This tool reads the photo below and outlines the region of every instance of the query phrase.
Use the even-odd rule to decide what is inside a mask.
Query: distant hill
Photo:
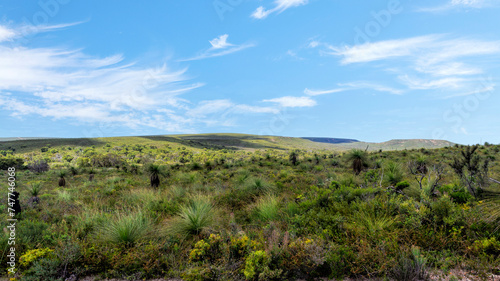
[[[455,145],[453,143],[441,140],[425,140],[421,139],[399,140],[395,140],[379,143],[362,142],[354,139],[326,138],[321,138],[311,137],[303,138],[272,136],[249,135],[245,134],[215,134],[167,135],[124,137],[88,138],[0,138],[0,150],[13,150],[19,153],[22,153],[40,149],[43,147],[59,147],[70,146],[75,147],[102,146],[109,144],[112,147],[126,145],[148,145],[161,146],[167,144],[173,147],[187,146],[196,149],[221,149],[242,150],[273,149],[288,150],[292,149],[321,150],[343,151],[355,148],[361,149],[376,150],[394,150],[428,148],[438,148]]]
[[[359,142],[359,140],[351,139],[337,138],[333,138],[315,137],[302,137],[302,139],[306,139],[314,142],[329,143],[333,144],[348,143]]]
[[[339,144],[337,145],[341,146],[346,149],[351,149],[355,148],[360,149],[365,149],[368,147],[368,151],[381,150],[393,150],[416,149],[423,148],[428,149],[439,148],[451,146],[456,144],[445,140],[421,139],[397,139],[379,143],[361,142]]]

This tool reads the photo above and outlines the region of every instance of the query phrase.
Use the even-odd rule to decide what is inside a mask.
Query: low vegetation
[[[94,275],[132,280],[155,278],[181,278],[185,280],[287,280],[325,278],[336,279],[365,277],[398,280],[427,280],[431,275],[451,278],[455,269],[467,272],[479,279],[500,273],[500,183],[499,146],[490,144],[467,147],[455,146],[433,149],[414,149],[393,151],[301,149],[288,139],[281,140],[271,149],[256,141],[253,148],[237,149],[234,145],[254,140],[229,138],[227,144],[220,135],[208,145],[199,138],[112,138],[86,143],[57,140],[37,140],[37,147],[21,142],[8,142],[10,147],[25,147],[0,154],[1,169],[16,166],[22,212],[17,216],[16,247],[20,262],[16,280],[71,280]],[[2,230],[7,226],[7,201],[4,195],[0,209]],[[9,233],[4,231],[0,238],[0,248],[7,249]],[[7,258],[4,253],[0,262],[3,272],[7,272]]]

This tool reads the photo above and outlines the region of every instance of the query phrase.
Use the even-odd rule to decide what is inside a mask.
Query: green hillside
[[[40,139],[36,138],[19,139],[9,138],[0,139],[0,150],[14,150],[18,152],[25,152],[46,147],[81,146],[79,147],[100,146],[107,144],[114,146],[119,146],[128,144],[153,145],[159,145],[167,143],[174,146],[184,146],[196,149],[201,149],[205,148],[214,149],[224,148],[229,149],[254,150],[259,149],[283,149],[326,150],[339,151],[348,150],[353,148],[364,149],[368,148],[369,151],[381,150],[394,150],[428,148],[439,148],[453,145],[453,143],[447,141],[433,140],[423,140],[419,139],[411,140],[393,140],[381,143],[375,143],[359,142],[335,144],[316,142],[300,138],[273,136],[262,136],[242,134],[197,134],[193,135],[177,135],[125,137],[89,138],[57,138],[53,139],[47,138]]]

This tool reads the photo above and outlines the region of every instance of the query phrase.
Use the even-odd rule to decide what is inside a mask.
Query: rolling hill
[[[386,142],[378,143],[363,142],[350,139],[322,138],[303,138],[272,136],[265,136],[241,134],[201,134],[179,135],[168,135],[125,137],[87,138],[25,138],[21,139],[17,138],[0,138],[0,150],[14,150],[17,152],[25,152],[44,147],[73,146],[89,147],[87,146],[98,146],[108,144],[114,146],[118,146],[126,144],[138,144],[159,145],[167,143],[172,146],[187,146],[196,149],[230,149],[243,150],[274,149],[285,150],[294,149],[317,150],[332,150],[341,151],[355,148],[360,149],[367,149],[371,151],[378,150],[393,150],[427,148],[438,148],[455,145],[453,143],[441,140],[411,139],[407,140],[391,140]]]

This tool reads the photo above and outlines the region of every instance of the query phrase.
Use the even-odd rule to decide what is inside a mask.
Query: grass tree
[[[352,161],[352,167],[353,171],[357,176],[363,169],[363,168],[367,161],[367,152],[359,149],[352,149],[347,155],[347,157],[348,161]]]
[[[65,181],[66,172],[64,171],[60,171],[58,174],[59,178],[58,185],[61,187],[65,187],[66,185],[66,179]]]
[[[29,191],[31,195],[31,197],[28,202],[28,204],[32,207],[37,206],[40,202],[40,198],[37,196],[39,195],[42,188],[42,186],[40,182],[37,182],[30,185]]]
[[[155,188],[159,187],[160,183],[160,176],[164,174],[161,166],[157,164],[153,163],[146,165],[146,171],[149,176],[150,182],[150,186]]]
[[[292,150],[294,151],[291,151],[289,155],[289,159],[292,165],[295,166],[297,165],[298,159],[298,151],[296,150]]]

